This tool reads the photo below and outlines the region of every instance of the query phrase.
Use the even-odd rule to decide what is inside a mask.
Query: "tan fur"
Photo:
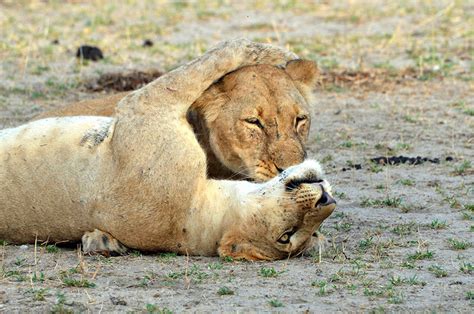
[[[105,233],[130,248],[149,251],[171,251],[184,254],[214,255],[218,254],[250,259],[275,259],[297,254],[311,245],[312,235],[322,222],[336,207],[330,196],[330,185],[323,180],[320,165],[311,160],[289,168],[267,183],[253,183],[242,181],[208,180],[206,174],[206,156],[185,116],[189,108],[215,80],[241,67],[261,63],[277,65],[295,56],[274,46],[253,43],[246,40],[236,40],[222,43],[199,58],[165,75],[121,100],[114,118],[102,117],[68,117],[43,119],[15,128],[0,131],[0,238],[17,243],[40,241],[79,241],[85,235]],[[278,240],[287,229],[295,230],[290,242],[281,245]],[[96,240],[92,235],[90,244]]]
[[[280,171],[303,161],[305,157],[305,146],[310,125],[310,118],[308,105],[311,95],[310,87],[314,85],[318,73],[314,61],[292,60],[283,69],[268,65],[258,65],[245,67],[226,75],[219,81],[211,85],[191,106],[187,117],[207,155],[208,171],[209,177],[218,179],[229,178],[235,179],[250,178],[259,182],[265,181],[277,175]],[[36,119],[51,117],[85,115],[110,116],[114,114],[116,104],[129,93],[125,92],[99,99],[88,100],[73,104],[57,110],[40,114]],[[260,120],[264,130],[245,121],[249,118],[256,118]]]

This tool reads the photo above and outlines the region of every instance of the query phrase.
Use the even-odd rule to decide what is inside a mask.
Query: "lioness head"
[[[311,93],[310,88],[317,78],[317,69],[314,61],[296,60],[288,63],[284,69],[266,65],[249,66],[229,74],[213,85],[194,103],[193,108],[196,118],[191,120],[200,141],[208,152],[209,173],[211,177],[226,177],[236,173],[245,178],[249,178],[260,182],[269,180],[288,167],[302,162],[306,158],[305,146],[311,121],[308,107]],[[232,171],[227,173],[218,168],[219,162]],[[214,154],[209,156],[209,150]]]
[[[336,206],[336,202],[331,195],[331,187],[328,182],[321,178],[322,173],[318,162],[308,160],[303,163],[289,168],[277,177],[264,184],[262,188],[256,191],[249,192],[245,199],[249,203],[244,204],[249,210],[242,214],[238,224],[235,224],[224,233],[218,249],[220,255],[249,260],[272,260],[286,258],[297,255],[312,247],[316,239],[316,232],[323,221],[332,213]]]

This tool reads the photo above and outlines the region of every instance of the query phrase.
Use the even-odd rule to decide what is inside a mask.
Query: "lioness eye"
[[[288,244],[290,241],[291,236],[296,232],[292,229],[292,230],[286,232],[282,235],[280,237],[277,241],[278,242],[281,244]]]
[[[252,124],[257,126],[261,129],[265,128],[263,126],[263,125],[258,118],[248,118],[244,120],[247,123]]]

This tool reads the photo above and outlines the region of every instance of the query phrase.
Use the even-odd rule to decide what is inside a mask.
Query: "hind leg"
[[[89,254],[100,254],[105,256],[116,255],[122,255],[127,252],[127,248],[123,245],[117,240],[109,234],[96,229],[94,231],[85,233],[82,238],[82,248],[84,253]]]

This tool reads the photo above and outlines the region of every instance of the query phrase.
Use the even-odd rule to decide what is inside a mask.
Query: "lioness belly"
[[[110,118],[98,117],[72,117],[70,118],[55,118],[40,120],[12,129],[0,130],[0,239],[16,242],[32,242],[36,239],[56,241],[69,240],[79,240],[85,231],[91,230],[95,224],[95,213],[101,209],[101,199],[107,179],[108,168],[111,164],[109,146],[115,120]]]

